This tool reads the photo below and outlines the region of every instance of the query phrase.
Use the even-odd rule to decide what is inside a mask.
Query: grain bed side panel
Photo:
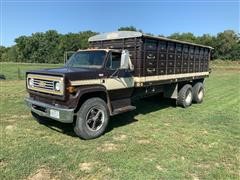
[[[134,77],[144,77],[160,75],[165,75],[180,74],[200,72],[209,72],[209,65],[211,49],[210,48],[196,45],[166,40],[142,36],[142,37],[122,39],[107,40],[101,41],[96,41],[90,42],[90,48],[98,48],[121,49],[125,49],[129,50],[130,55],[132,62],[134,66]]]
[[[142,54],[143,60],[143,64],[142,68],[144,69],[142,76],[168,75],[175,74],[179,74],[199,72],[209,72],[210,48],[189,44],[164,40],[160,40],[143,37],[143,50]]]

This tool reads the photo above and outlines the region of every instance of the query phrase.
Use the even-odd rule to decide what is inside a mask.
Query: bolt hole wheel
[[[81,107],[77,113],[77,117],[76,122],[74,128],[75,133],[81,138],[84,139],[92,139],[96,138],[100,136],[104,133],[109,121],[109,114],[107,106],[105,101],[100,98],[90,98],[83,103]]]
[[[101,110],[101,109],[97,107],[94,107],[90,109],[87,114],[86,119],[86,126],[89,130],[94,131],[98,131],[103,126],[105,117],[104,114],[103,110]]]
[[[193,98],[193,94],[192,87],[190,84],[187,84],[185,85],[179,90],[177,100],[177,105],[184,107],[182,108],[186,108],[190,106],[191,106]]]
[[[193,87],[193,102],[196,103],[202,103],[203,101],[203,100],[205,93],[204,86],[202,82],[197,82]]]

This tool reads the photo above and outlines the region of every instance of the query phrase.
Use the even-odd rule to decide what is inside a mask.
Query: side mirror
[[[129,54],[129,51],[127,50],[123,50],[122,53],[121,58],[120,69],[130,69],[132,72],[134,69],[134,68],[131,61]]]

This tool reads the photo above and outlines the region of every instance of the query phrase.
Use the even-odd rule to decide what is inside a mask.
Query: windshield
[[[66,67],[72,67],[95,68],[101,68],[103,65],[106,54],[106,52],[104,51],[81,51],[77,52],[71,56],[66,64]]]

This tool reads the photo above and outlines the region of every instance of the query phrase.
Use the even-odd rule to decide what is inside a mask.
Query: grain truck
[[[90,139],[98,137],[104,133],[108,124],[110,117],[122,113],[134,110],[136,108],[133,104],[133,100],[160,94],[167,98],[171,98],[176,100],[176,104],[185,108],[191,106],[192,102],[197,103],[202,103],[204,96],[204,79],[209,76],[209,63],[212,47],[181,41],[166,38],[147,35],[140,32],[128,31],[118,31],[115,32],[99,34],[89,38],[89,48],[75,52],[66,63],[64,67],[31,71],[26,72],[26,87],[29,95],[26,99],[26,103],[30,108],[33,115],[42,116],[47,117],[65,123],[73,123],[75,132],[81,139]]]

